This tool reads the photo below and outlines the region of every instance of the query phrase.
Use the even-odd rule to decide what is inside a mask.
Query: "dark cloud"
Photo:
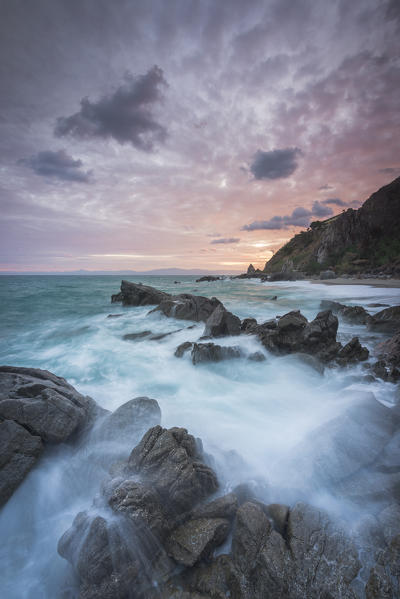
[[[81,100],[81,108],[78,112],[68,117],[61,117],[56,120],[55,135],[60,137],[68,135],[78,138],[113,138],[121,144],[128,143],[141,150],[148,151],[152,150],[156,142],[163,142],[167,134],[166,128],[156,121],[153,111],[153,106],[162,99],[161,86],[167,85],[163,72],[158,66],[154,66],[144,75],[136,77],[129,73],[124,76],[124,83],[113,94],[103,97],[97,102],[91,102],[87,97]]]
[[[302,207],[295,208],[291,215],[281,216],[274,216],[270,219],[266,221],[255,221],[242,227],[241,230],[249,231],[260,230],[273,230],[286,229],[290,226],[295,226],[304,227],[308,226],[312,216],[312,212]]]
[[[318,188],[318,190],[323,191],[333,190],[335,188],[332,185],[328,184],[324,184]]]
[[[347,206],[346,202],[345,202],[339,198],[327,198],[329,199],[322,200],[321,203],[327,205],[334,205],[342,207],[346,207]]]
[[[386,167],[388,168],[383,168],[378,170],[378,172],[386,174],[390,174],[390,175],[394,174],[398,174],[400,171],[400,167]]]
[[[250,166],[250,170],[256,180],[265,179],[276,179],[289,177],[296,169],[298,167],[297,158],[301,153],[300,148],[287,148],[283,149],[277,149],[269,151],[258,150],[255,154],[252,162]]]
[[[210,242],[212,244],[234,244],[239,242],[240,240],[240,238],[222,238],[218,239],[215,239]]]
[[[63,150],[57,151],[42,151],[26,159],[22,159],[17,162],[20,164],[29,167],[38,175],[68,181],[85,182],[89,182],[91,175],[91,171],[85,171],[81,170],[83,163],[80,159],[75,160]]]
[[[319,201],[314,201],[313,205],[312,206],[312,215],[317,217],[320,218],[327,217],[333,215],[333,210],[329,206],[324,203],[320,203]]]

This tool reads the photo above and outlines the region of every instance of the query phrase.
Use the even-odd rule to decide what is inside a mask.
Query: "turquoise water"
[[[391,406],[396,398],[396,386],[384,382],[364,383],[362,366],[345,369],[327,369],[323,377],[293,356],[279,357],[268,355],[255,338],[244,336],[220,339],[220,344],[241,346],[244,354],[263,350],[267,359],[262,363],[249,362],[246,358],[214,364],[193,366],[188,355],[181,359],[174,358],[175,348],[184,341],[198,340],[205,324],[195,324],[168,318],[159,313],[149,314],[150,307],[126,307],[110,303],[111,294],[118,292],[121,278],[116,276],[1,276],[0,281],[0,308],[1,320],[0,363],[42,368],[64,377],[81,392],[89,395],[106,409],[113,410],[135,396],[146,395],[157,399],[162,409],[162,426],[184,426],[193,434],[202,438],[206,449],[212,456],[223,490],[245,480],[262,480],[269,488],[271,501],[290,501],[290,490],[296,480],[297,492],[305,499],[343,513],[348,508],[330,496],[330,490],[321,488],[321,481],[303,475],[299,478],[293,458],[304,452],[312,453],[312,433],[321,425],[341,413],[359,394],[372,391],[379,400]],[[104,463],[111,463],[113,455],[90,439],[79,449],[64,446],[48,451],[0,513],[0,563],[4,574],[0,579],[0,599],[56,599],[69,566],[56,554],[57,541],[79,510],[89,509],[106,473]],[[218,297],[230,310],[242,318],[252,316],[260,322],[299,308],[307,318],[315,318],[321,299],[333,299],[349,304],[367,305],[376,302],[399,304],[399,289],[381,289],[364,286],[326,286],[307,282],[262,284],[255,280],[224,280],[211,283],[195,283],[196,277],[141,277],[130,278],[172,293],[186,292]],[[362,326],[340,325],[338,338],[344,343],[356,334],[371,348],[377,341]],[[175,332],[161,341],[124,341],[122,335],[145,330],[156,333]],[[110,314],[121,314],[120,318],[106,318]]]

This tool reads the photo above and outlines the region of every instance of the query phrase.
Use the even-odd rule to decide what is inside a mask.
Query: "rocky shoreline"
[[[307,481],[309,466],[335,497],[352,505],[355,511],[367,502],[371,509],[352,530],[337,518],[298,497],[288,506],[276,501],[273,488],[266,494],[249,480],[229,489],[217,474],[212,456],[204,452],[201,441],[182,428],[163,428],[159,402],[147,397],[133,398],[111,413],[52,373],[38,369],[1,366],[0,371],[0,504],[4,505],[45,452],[55,444],[80,445],[96,442],[99,449],[116,438],[125,450],[100,457],[107,473],[90,509],[77,514],[71,526],[59,539],[58,553],[73,566],[72,593],[64,596],[86,599],[220,599],[228,597],[236,599],[318,599],[394,599],[400,595],[400,414],[398,406],[388,408],[377,401],[372,393],[362,393],[341,415],[316,429],[312,443],[316,460],[299,453],[297,471]],[[261,324],[249,317],[242,320],[227,310],[218,299],[187,294],[169,295],[152,287],[122,281],[120,292],[111,299],[126,306],[146,306],[168,317],[204,323],[203,335],[195,342],[185,342],[175,349],[177,360],[190,351],[192,364],[245,357],[255,361],[265,360],[269,353],[280,355],[293,354],[321,372],[326,368],[342,368],[358,362],[369,364],[364,375],[396,383],[400,376],[400,307],[385,307],[373,316],[362,308],[324,302],[316,318],[310,322],[297,310]],[[355,338],[344,346],[337,341],[338,318],[364,326],[368,330],[395,334],[375,347],[376,362],[371,362],[367,349]],[[260,351],[245,356],[238,346],[218,345],[220,337],[250,335],[259,340]],[[128,338],[126,342],[163,338],[144,330],[145,335]]]

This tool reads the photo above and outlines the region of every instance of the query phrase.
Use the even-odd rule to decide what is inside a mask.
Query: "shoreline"
[[[348,278],[341,278],[339,277],[335,279],[320,280],[312,279],[307,279],[310,283],[314,284],[335,285],[363,285],[375,287],[386,288],[400,288],[400,279],[386,279],[372,278],[368,279]]]

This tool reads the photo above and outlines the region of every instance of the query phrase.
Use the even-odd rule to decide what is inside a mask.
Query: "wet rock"
[[[247,359],[251,361],[258,362],[262,362],[266,360],[266,359],[265,355],[261,352],[259,350],[248,355]]]
[[[207,320],[204,328],[203,336],[216,337],[232,335],[239,335],[241,331],[241,322],[239,318],[227,310],[222,305],[218,305]]]
[[[396,535],[390,542],[388,548],[380,553],[377,558],[377,563],[371,570],[369,578],[365,588],[366,595],[366,599],[397,599],[400,595],[400,535]]]
[[[173,428],[168,430],[157,426],[149,430],[138,445],[133,449],[128,462],[129,471],[140,474],[144,481],[149,480],[164,501],[166,508],[174,511],[191,509],[198,502],[217,490],[218,486],[216,477],[212,469],[202,462],[202,449],[198,442],[185,429]]]
[[[400,331],[400,305],[387,308],[371,316],[367,319],[367,328],[372,331],[382,332],[387,333],[391,333],[393,334]]]
[[[152,334],[153,333],[149,330],[145,330],[137,333],[131,333],[123,335],[123,339],[125,340],[134,341],[140,340]]]
[[[385,362],[382,360],[380,360],[371,365],[371,369],[375,376],[385,381],[388,379],[388,373],[387,371]]]
[[[42,451],[42,442],[40,437],[32,435],[24,428],[15,422],[10,420],[5,420],[0,422],[0,507],[7,501],[35,464]]]
[[[35,369],[6,366],[0,366],[0,418],[15,421],[34,435],[38,435],[46,442],[59,443],[67,440],[75,433],[82,430],[100,412],[94,400],[79,393],[63,379],[47,371]]]
[[[360,344],[358,337],[354,337],[351,341],[346,344],[338,353],[337,362],[341,365],[345,365],[367,360],[369,356],[369,350],[365,347]]]
[[[251,599],[242,594],[242,590],[241,575],[233,563],[232,558],[227,555],[220,555],[209,564],[199,563],[185,573],[184,580],[184,584],[191,590],[195,592],[200,592],[202,597],[217,599],[223,599],[231,597],[234,599]]]
[[[344,321],[349,322],[353,324],[366,324],[367,320],[369,316],[368,312],[361,306],[344,306],[340,312],[341,315]]]
[[[320,279],[323,280],[328,280],[335,279],[336,277],[336,275],[334,271],[330,270],[325,270],[327,271],[322,271],[320,274]]]
[[[294,357],[307,366],[311,368],[317,372],[321,375],[324,375],[325,368],[321,361],[312,355],[301,352],[293,353],[293,357]]]
[[[237,346],[232,347],[228,346],[222,346],[211,343],[194,343],[191,354],[193,364],[195,365],[200,363],[215,362],[219,362],[223,360],[230,359],[240,358],[242,355],[240,348]]]
[[[110,314],[106,317],[109,319],[110,318],[118,318],[123,316],[123,314]]]
[[[265,512],[268,516],[272,518],[274,527],[281,536],[285,538],[290,508],[288,506],[280,504],[270,504],[266,506]]]
[[[246,318],[242,321],[241,326],[241,331],[242,333],[251,334],[256,332],[256,329],[258,325],[256,319],[252,318]]]
[[[385,362],[394,366],[400,366],[400,332],[389,339],[379,344],[375,349],[374,353],[380,360],[384,360]]]
[[[400,505],[397,503],[392,503],[387,507],[379,513],[378,517],[381,527],[384,538],[387,544],[389,544],[392,538],[397,535],[400,535]]]
[[[135,306],[158,305],[162,301],[171,297],[171,295],[146,285],[134,283],[123,280],[121,283],[121,292],[111,296],[111,302],[122,302],[123,305],[128,306]]]
[[[263,546],[264,546],[271,531],[271,525],[262,508],[255,503],[249,502],[245,502],[237,511],[234,531],[232,543],[232,557],[235,564],[241,573],[248,574],[254,567],[254,563]]]
[[[196,296],[189,294],[181,294],[164,300],[160,302],[159,306],[154,310],[161,311],[165,316],[186,320],[192,320],[197,322],[201,321],[206,322],[212,313],[218,306],[222,305],[220,301],[215,297],[210,299],[202,296]]]
[[[175,351],[174,355],[179,358],[180,358],[188,351],[192,348],[193,344],[192,342],[184,342],[178,346]]]
[[[146,397],[137,397],[123,404],[112,413],[108,415],[99,423],[94,432],[95,437],[102,440],[113,441],[124,444],[135,445],[149,428],[160,424],[161,420],[161,411],[158,402],[154,399]]]
[[[201,559],[206,559],[210,557],[214,548],[223,543],[227,536],[229,531],[229,521],[219,518],[202,518],[190,520],[173,531],[166,543],[168,553],[176,562],[185,566],[192,566]]]
[[[212,282],[220,280],[220,277],[216,276],[203,276],[196,280],[196,282]]]
[[[238,510],[238,501],[235,493],[229,493],[210,502],[202,504],[194,509],[191,514],[193,519],[206,518],[222,518],[228,520],[232,520]]]

